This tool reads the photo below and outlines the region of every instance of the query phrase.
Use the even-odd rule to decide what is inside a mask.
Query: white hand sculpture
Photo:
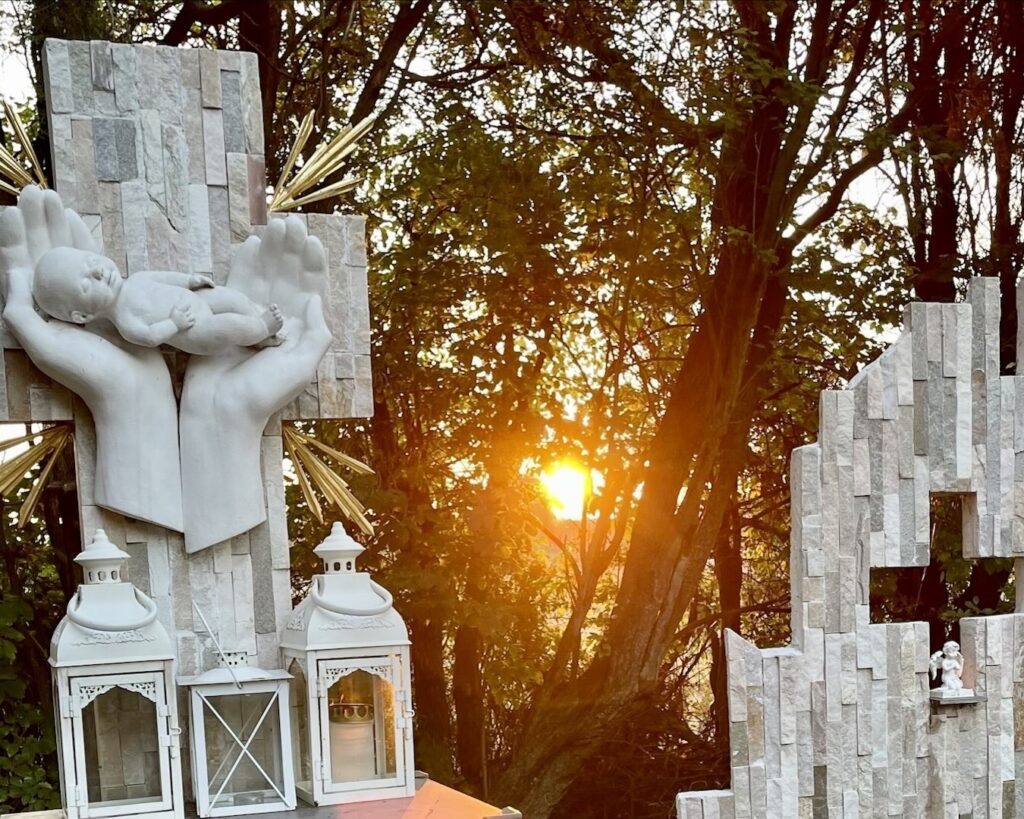
[[[186,549],[191,553],[247,531],[265,520],[266,508],[260,459],[262,434],[270,417],[292,400],[314,377],[318,366],[332,339],[323,315],[322,296],[326,281],[326,257],[318,239],[309,236],[301,220],[294,216],[270,222],[262,239],[252,236],[238,249],[226,285],[241,291],[258,304],[277,304],[284,317],[283,344],[255,351],[236,347],[216,355],[191,357],[187,370],[181,399],[180,430]]]
[[[93,498],[82,498],[82,503],[93,503],[131,517],[181,531],[182,523],[175,398],[167,366],[159,351],[132,346],[113,332],[105,333],[103,327],[86,328],[42,317],[34,308],[32,289],[35,262],[53,247],[71,247],[100,253],[88,229],[74,211],[65,210],[58,194],[29,186],[22,191],[17,207],[7,207],[0,216],[0,267],[4,274],[5,305],[2,316],[38,369],[79,395],[91,411],[96,429],[96,472]]]

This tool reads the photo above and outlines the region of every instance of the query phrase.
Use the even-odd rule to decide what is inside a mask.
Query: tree
[[[0,809],[13,812],[47,809],[59,804],[52,704],[49,691],[48,645],[75,588],[72,558],[77,552],[78,535],[77,504],[72,451],[69,447],[62,453],[43,492],[38,512],[23,529],[17,526],[18,510],[41,471],[39,466],[30,471],[11,498],[0,498],[0,653],[0,799]]]
[[[254,48],[260,53],[270,177],[275,178],[297,120],[314,107],[318,138],[374,109],[378,124],[352,161],[368,178],[356,205],[372,217],[375,415],[367,424],[318,425],[318,432],[376,466],[378,479],[355,484],[378,522],[366,562],[393,591],[412,632],[419,764],[436,776],[536,816],[586,815],[582,794],[600,792],[608,815],[663,815],[674,788],[724,775],[725,765],[720,629],[728,625],[771,644],[786,638],[787,452],[814,435],[816,390],[841,383],[874,354],[914,286],[920,296],[954,298],[958,278],[978,270],[1002,276],[1006,306],[1019,249],[1020,14],[1012,0],[901,2],[894,0],[732,0],[722,3],[513,0],[499,5],[446,0],[395,2],[122,3],[102,2],[112,36]],[[558,458],[572,458],[600,477],[582,522],[553,521],[535,485],[538,469]],[[323,533],[293,498],[297,566]],[[601,771],[628,771],[637,787],[601,790]]]

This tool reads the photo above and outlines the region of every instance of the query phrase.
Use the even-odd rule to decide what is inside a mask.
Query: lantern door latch
[[[172,725],[168,731],[168,744],[170,751],[170,756],[173,758],[178,758],[180,754],[180,737],[182,733],[182,729],[176,725]]]

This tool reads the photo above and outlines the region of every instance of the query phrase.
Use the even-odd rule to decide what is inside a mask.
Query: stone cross
[[[249,53],[49,39],[44,46],[44,75],[53,161],[53,184],[67,206],[77,211],[123,273],[154,269],[207,274],[223,284],[235,246],[254,233],[259,235],[267,222],[263,124],[256,55]],[[94,428],[84,403],[36,369],[8,331],[3,334],[4,367],[0,369],[0,418],[21,422],[74,421],[81,528],[86,538],[100,527],[130,554],[129,578],[156,601],[163,624],[177,642],[178,674],[194,675],[217,665],[213,640],[191,606],[195,600],[225,650],[244,651],[254,666],[278,668],[278,634],[291,610],[290,563],[282,467],[281,419],[366,417],[373,412],[369,357],[369,318],[363,217],[312,214],[300,217],[328,252],[329,282],[323,309],[334,340],[312,384],[267,426],[262,441],[262,466],[268,520],[249,532],[189,556],[181,535],[158,526],[128,519],[95,505],[93,496]],[[184,359],[173,352],[168,358],[179,390]]]

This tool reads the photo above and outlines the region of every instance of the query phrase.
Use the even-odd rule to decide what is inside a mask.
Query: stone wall
[[[262,110],[256,56],[252,53],[50,40],[44,46],[44,74],[53,159],[53,184],[67,206],[75,209],[125,275],[153,268],[210,274],[218,282],[225,281],[234,249],[252,233],[261,234],[267,221]],[[328,253],[328,287],[323,306],[334,340],[314,379],[294,402],[268,422],[261,447],[268,520],[248,533],[187,556],[181,535],[107,511],[93,504],[95,433],[90,413],[79,399],[38,371],[0,321],[3,361],[0,371],[0,420],[22,422],[73,421],[82,535],[88,539],[99,526],[129,554],[129,579],[156,601],[161,621],[176,641],[178,675],[194,675],[218,665],[213,640],[191,606],[197,602],[224,648],[248,653],[251,664],[270,669],[280,666],[278,632],[291,612],[290,560],[282,467],[281,419],[346,418],[372,415],[365,220],[358,216],[309,214],[299,216]],[[185,358],[170,350],[166,356],[179,391]],[[180,692],[181,727],[187,730],[187,701]]]
[[[125,274],[152,268],[211,274],[218,283],[225,280],[234,248],[252,233],[261,233],[267,219],[262,116],[256,58],[252,53],[48,40],[43,51],[55,187],[67,206],[76,210]],[[325,246],[330,272],[324,310],[335,339],[316,377],[297,400],[269,422],[263,441],[263,469],[269,520],[252,531],[189,557],[180,535],[103,510],[93,503],[94,429],[85,404],[38,372],[9,332],[3,331],[4,367],[0,368],[0,419],[24,422],[74,420],[78,486],[83,537],[102,526],[114,542],[130,552],[129,578],[157,601],[161,620],[177,641],[179,674],[196,674],[217,664],[213,643],[191,606],[196,600],[225,648],[246,651],[261,667],[279,666],[277,632],[291,610],[290,566],[282,469],[281,419],[361,417],[372,413],[364,218],[355,216],[313,214],[300,217]],[[179,385],[185,358],[169,351],[168,360]]]
[[[966,687],[973,686],[984,701],[968,705],[932,704],[929,699],[928,659],[932,651],[925,623],[871,624],[869,606],[870,567],[926,566],[929,561],[929,496],[934,493],[964,494],[964,555],[974,558],[1024,556],[1024,378],[999,376],[999,292],[996,278],[973,279],[967,303],[911,304],[900,339],[842,390],[822,392],[818,442],[793,451],[791,469],[792,645],[780,649],[759,649],[732,632],[726,633],[732,782],[729,790],[678,794],[679,819],[767,817],[1014,817],[1024,806],[1024,714],[1024,613],[961,620]]]

